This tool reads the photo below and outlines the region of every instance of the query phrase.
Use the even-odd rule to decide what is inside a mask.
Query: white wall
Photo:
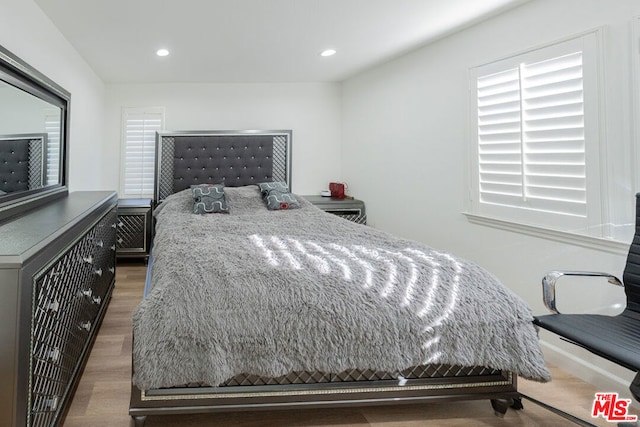
[[[605,26],[605,69],[606,155],[603,159],[612,213],[616,220],[623,222],[633,217],[634,169],[632,56],[637,49],[631,42],[633,17],[640,15],[640,3],[634,0],[535,0],[511,11],[351,78],[343,83],[343,177],[354,195],[366,201],[370,223],[378,228],[415,239],[475,261],[497,275],[502,281],[528,302],[536,314],[547,313],[542,303],[540,281],[545,271],[554,269],[601,270],[621,276],[625,261],[625,255],[595,250],[469,223],[463,214],[468,185],[466,160],[469,134],[468,72],[470,68],[600,26]],[[541,334],[548,359],[604,388],[616,387],[624,392],[633,375],[583,351],[560,342],[553,335]],[[623,295],[610,285],[602,284],[600,290],[585,288],[566,295],[565,306],[572,309],[591,309],[623,302]],[[609,373],[597,374],[597,368],[605,368]],[[612,378],[610,371],[623,378]]]
[[[116,189],[113,183],[105,182],[104,177],[107,169],[115,167],[100,160],[106,153],[106,147],[103,143],[103,132],[104,84],[32,0],[0,0],[0,44],[71,93],[70,156],[69,185],[71,191],[79,190]]]
[[[289,129],[293,131],[292,164],[292,189],[299,194],[316,194],[327,187],[328,182],[340,179],[341,163],[341,85],[336,83],[226,84],[221,83],[201,84],[178,84],[108,85],[105,125],[109,154],[108,163],[114,165],[106,179],[116,187],[119,181],[118,166],[120,162],[121,130],[121,116],[123,107],[165,107],[165,129],[174,131],[181,130],[232,130],[261,129],[272,130]]]
[[[7,135],[25,133],[41,133],[46,132],[44,117],[45,117],[45,111],[52,108],[51,104],[3,82],[0,82],[0,124],[0,134]]]

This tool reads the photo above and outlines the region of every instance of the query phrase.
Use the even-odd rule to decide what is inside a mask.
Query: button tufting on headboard
[[[192,183],[219,183],[223,182],[227,185],[239,186],[253,184],[271,179],[273,143],[273,136],[267,135],[237,135],[203,136],[196,135],[192,136],[174,136],[174,172],[174,192],[187,188]],[[257,181],[255,176],[266,177]],[[258,169],[264,170],[261,174],[256,173]]]
[[[0,170],[0,190],[4,192],[9,192],[20,191],[29,189],[29,144],[27,139],[14,139],[9,140],[0,140],[0,162],[3,166]]]

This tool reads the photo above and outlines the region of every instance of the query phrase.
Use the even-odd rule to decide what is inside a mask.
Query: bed
[[[134,312],[133,327],[134,346],[130,413],[136,426],[143,426],[148,415],[199,413],[226,411],[409,403],[433,400],[488,399],[496,411],[504,413],[517,394],[517,376],[545,382],[551,379],[539,347],[529,308],[489,273],[464,259],[325,213],[294,193],[298,208],[268,210],[259,183],[274,182],[291,187],[291,131],[217,132],[164,132],[157,135],[155,210],[156,229],[143,300]],[[196,215],[192,185],[222,184],[227,212]]]

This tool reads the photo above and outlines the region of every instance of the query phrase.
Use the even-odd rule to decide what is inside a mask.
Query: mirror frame
[[[68,195],[69,114],[71,96],[70,93],[6,49],[0,45],[0,80],[20,89],[61,109],[60,148],[60,176],[59,183],[25,191],[14,194],[9,193],[0,197],[0,222],[53,200]]]

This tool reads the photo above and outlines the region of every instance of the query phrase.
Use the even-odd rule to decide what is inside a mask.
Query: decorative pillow
[[[282,210],[300,208],[300,204],[295,197],[289,190],[288,185],[284,182],[265,182],[263,183],[259,183],[258,185],[262,194],[262,197],[266,204],[268,209],[273,210]]]
[[[197,214],[214,213],[228,213],[229,209],[225,197],[223,184],[202,184],[191,186],[194,204],[193,205],[193,213]]]

